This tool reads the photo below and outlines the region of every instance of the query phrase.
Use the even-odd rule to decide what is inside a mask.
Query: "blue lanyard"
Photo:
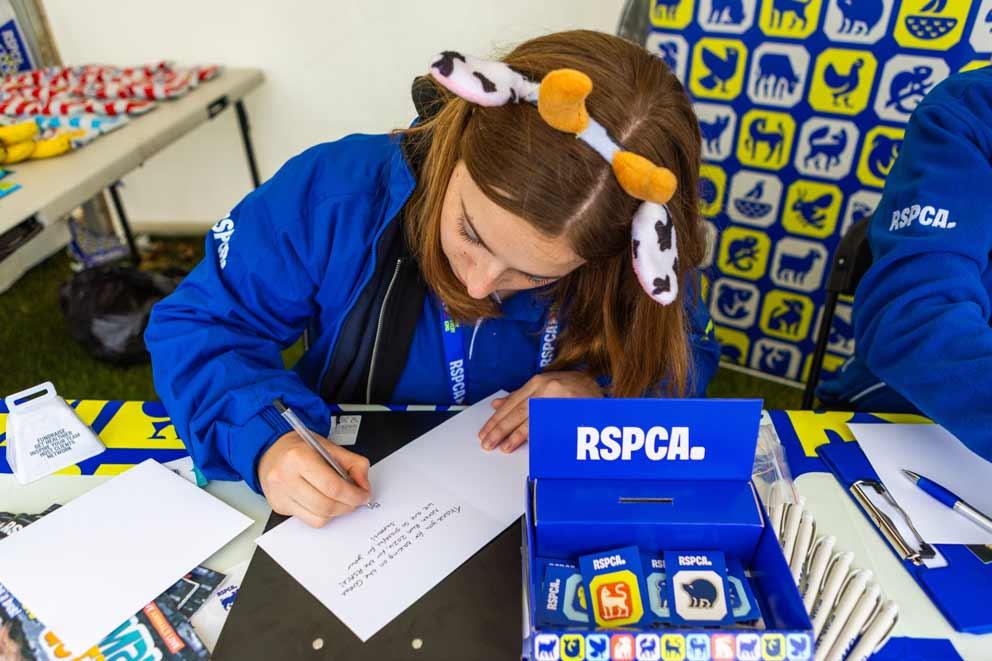
[[[448,373],[449,386],[452,399],[456,404],[464,404],[467,393],[468,377],[464,346],[463,327],[449,316],[443,303],[439,303],[442,337]],[[557,312],[553,309],[548,312],[543,330],[537,357],[537,372],[540,372],[554,360],[559,326]]]

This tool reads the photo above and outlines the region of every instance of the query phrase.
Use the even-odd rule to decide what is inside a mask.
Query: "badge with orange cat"
[[[581,556],[579,562],[590,610],[598,626],[612,628],[636,625],[646,616],[643,599],[647,592],[640,553],[637,547],[632,546]]]

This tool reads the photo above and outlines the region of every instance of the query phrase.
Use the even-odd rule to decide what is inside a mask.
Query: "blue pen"
[[[992,532],[992,518],[973,507],[944,487],[914,472],[905,469],[901,469],[904,474],[922,490],[945,505],[951,508],[980,526]]]

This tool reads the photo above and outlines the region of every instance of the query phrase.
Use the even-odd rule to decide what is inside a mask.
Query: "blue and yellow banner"
[[[992,48],[992,0],[653,0],[647,49],[664,59],[684,83],[695,104],[702,134],[704,161],[700,179],[701,207],[715,245],[706,267],[708,303],[723,350],[723,361],[796,382],[805,380],[822,311],[823,289],[839,237],[854,223],[870,215],[879,202],[884,181],[901,147],[906,122],[923,97],[944,78],[958,71],[987,66]],[[831,329],[824,371],[834,371],[854,350],[850,300],[840,303]]]

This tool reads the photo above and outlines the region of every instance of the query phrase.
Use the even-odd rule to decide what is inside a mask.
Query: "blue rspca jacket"
[[[919,106],[909,122],[902,149],[886,181],[882,199],[870,222],[869,237],[874,262],[857,288],[853,312],[857,355],[833,380],[824,383],[820,393],[828,400],[846,400],[862,410],[917,410],[949,429],[977,454],[992,459],[992,263],[992,68],[952,76],[932,91]]]
[[[417,386],[447,378],[443,364],[424,343],[427,325],[439,322],[426,313],[430,301],[418,267],[406,249],[400,216],[416,180],[398,138],[386,135],[356,135],[314,147],[289,161],[274,177],[239,203],[206,237],[206,256],[174,293],[154,307],[145,337],[151,355],[156,389],[200,470],[210,479],[244,479],[258,492],[256,461],[275,440],[290,429],[271,404],[279,396],[314,430],[328,430],[330,422],[329,402],[454,403],[450,401],[397,402],[392,398],[401,376],[407,393],[431,392]],[[718,362],[718,346],[707,331],[708,315],[697,299],[692,315],[697,394],[703,394]],[[527,350],[492,331],[494,369],[506,375],[526,364],[527,375],[536,373],[535,352],[539,338],[528,339]],[[292,369],[284,369],[280,351],[297,340],[309,328],[310,348]]]

